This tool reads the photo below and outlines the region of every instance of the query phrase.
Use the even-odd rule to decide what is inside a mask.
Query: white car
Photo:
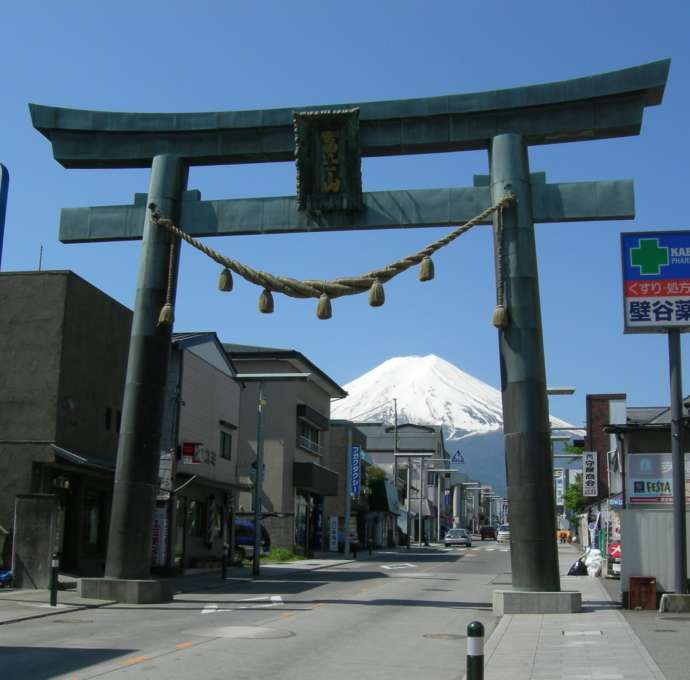
[[[468,547],[472,546],[471,537],[465,529],[450,529],[446,534],[444,538],[444,543],[446,547],[461,545]]]
[[[510,542],[510,528],[509,524],[499,525],[497,532],[497,536],[496,540],[499,542]]]

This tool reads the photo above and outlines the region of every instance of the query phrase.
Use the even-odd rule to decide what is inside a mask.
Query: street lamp
[[[254,502],[254,539],[252,573],[252,578],[258,578],[260,573],[261,518],[263,475],[263,435],[262,412],[266,403],[264,399],[264,382],[307,381],[312,373],[255,373],[253,374],[236,374],[235,379],[244,382],[258,382],[256,466]],[[232,545],[231,552],[235,549]]]
[[[470,482],[462,482],[460,485],[463,487],[467,487],[472,489],[476,489],[481,493],[481,482],[475,481]],[[474,517],[476,510],[474,496],[472,496],[472,519],[470,529],[470,533],[474,527],[475,517]],[[466,501],[463,501],[464,510],[466,515],[467,505]],[[467,498],[470,498],[469,494]]]

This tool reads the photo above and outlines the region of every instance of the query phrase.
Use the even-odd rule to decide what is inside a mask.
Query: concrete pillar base
[[[110,578],[83,578],[80,582],[79,593],[82,598],[99,599],[130,604],[152,604],[170,602],[173,598],[174,591],[172,582],[153,580],[122,579]]]
[[[493,615],[502,616],[508,614],[540,614],[563,613],[577,613],[581,611],[581,593],[577,591],[543,592],[539,591],[497,590],[493,592]]]
[[[684,594],[664,593],[661,597],[659,608],[659,613],[690,613],[690,594]]]

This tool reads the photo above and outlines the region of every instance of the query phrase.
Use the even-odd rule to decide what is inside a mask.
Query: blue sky
[[[37,269],[41,244],[45,269],[71,269],[131,308],[139,253],[139,243],[61,245],[57,239],[59,208],[126,203],[148,187],[147,170],[65,170],[52,159],[49,143],[31,127],[27,103],[121,111],[198,111],[252,109],[419,97],[490,90],[585,76],[671,57],[673,61],[663,105],[647,109],[640,137],[531,148],[531,171],[546,171],[548,181],[634,179],[637,215],[635,221],[537,225],[537,239],[548,384],[575,386],[576,396],[552,398],[551,412],[578,425],[584,421],[584,396],[596,392],[626,392],[631,405],[668,404],[667,342],[664,335],[623,335],[619,235],[623,231],[690,228],[686,204],[690,178],[688,2],[605,2],[359,2],[148,2],[121,0],[116,3],[73,2],[34,4],[6,3],[0,24],[0,161],[9,168],[11,179],[2,271]],[[223,341],[296,348],[343,384],[392,356],[435,353],[497,388],[500,383],[496,331],[489,323],[494,303],[492,246],[489,227],[479,227],[436,256],[436,280],[420,285],[413,270],[386,285],[386,306],[370,309],[364,296],[336,300],[331,321],[316,320],[314,302],[277,298],[273,316],[257,312],[258,289],[238,280],[231,295],[216,292],[217,267],[187,247],[183,249],[175,330],[215,330]],[[416,250],[445,233],[444,229],[214,238],[212,247],[256,268],[300,278],[331,278],[365,272]],[[363,160],[364,190],[471,186],[473,174],[488,173],[486,152]],[[205,199],[294,194],[294,166],[282,164],[191,169],[189,182]],[[684,339],[684,390],[690,393],[688,341]]]

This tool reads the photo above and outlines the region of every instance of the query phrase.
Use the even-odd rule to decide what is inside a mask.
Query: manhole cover
[[[196,635],[204,637],[213,637],[239,639],[273,639],[293,637],[296,634],[288,630],[262,627],[242,626],[222,626],[220,627],[214,627],[197,630],[193,632]]]
[[[428,639],[443,640],[457,640],[466,639],[466,636],[461,634],[435,633],[428,633],[423,635],[423,637]]]

